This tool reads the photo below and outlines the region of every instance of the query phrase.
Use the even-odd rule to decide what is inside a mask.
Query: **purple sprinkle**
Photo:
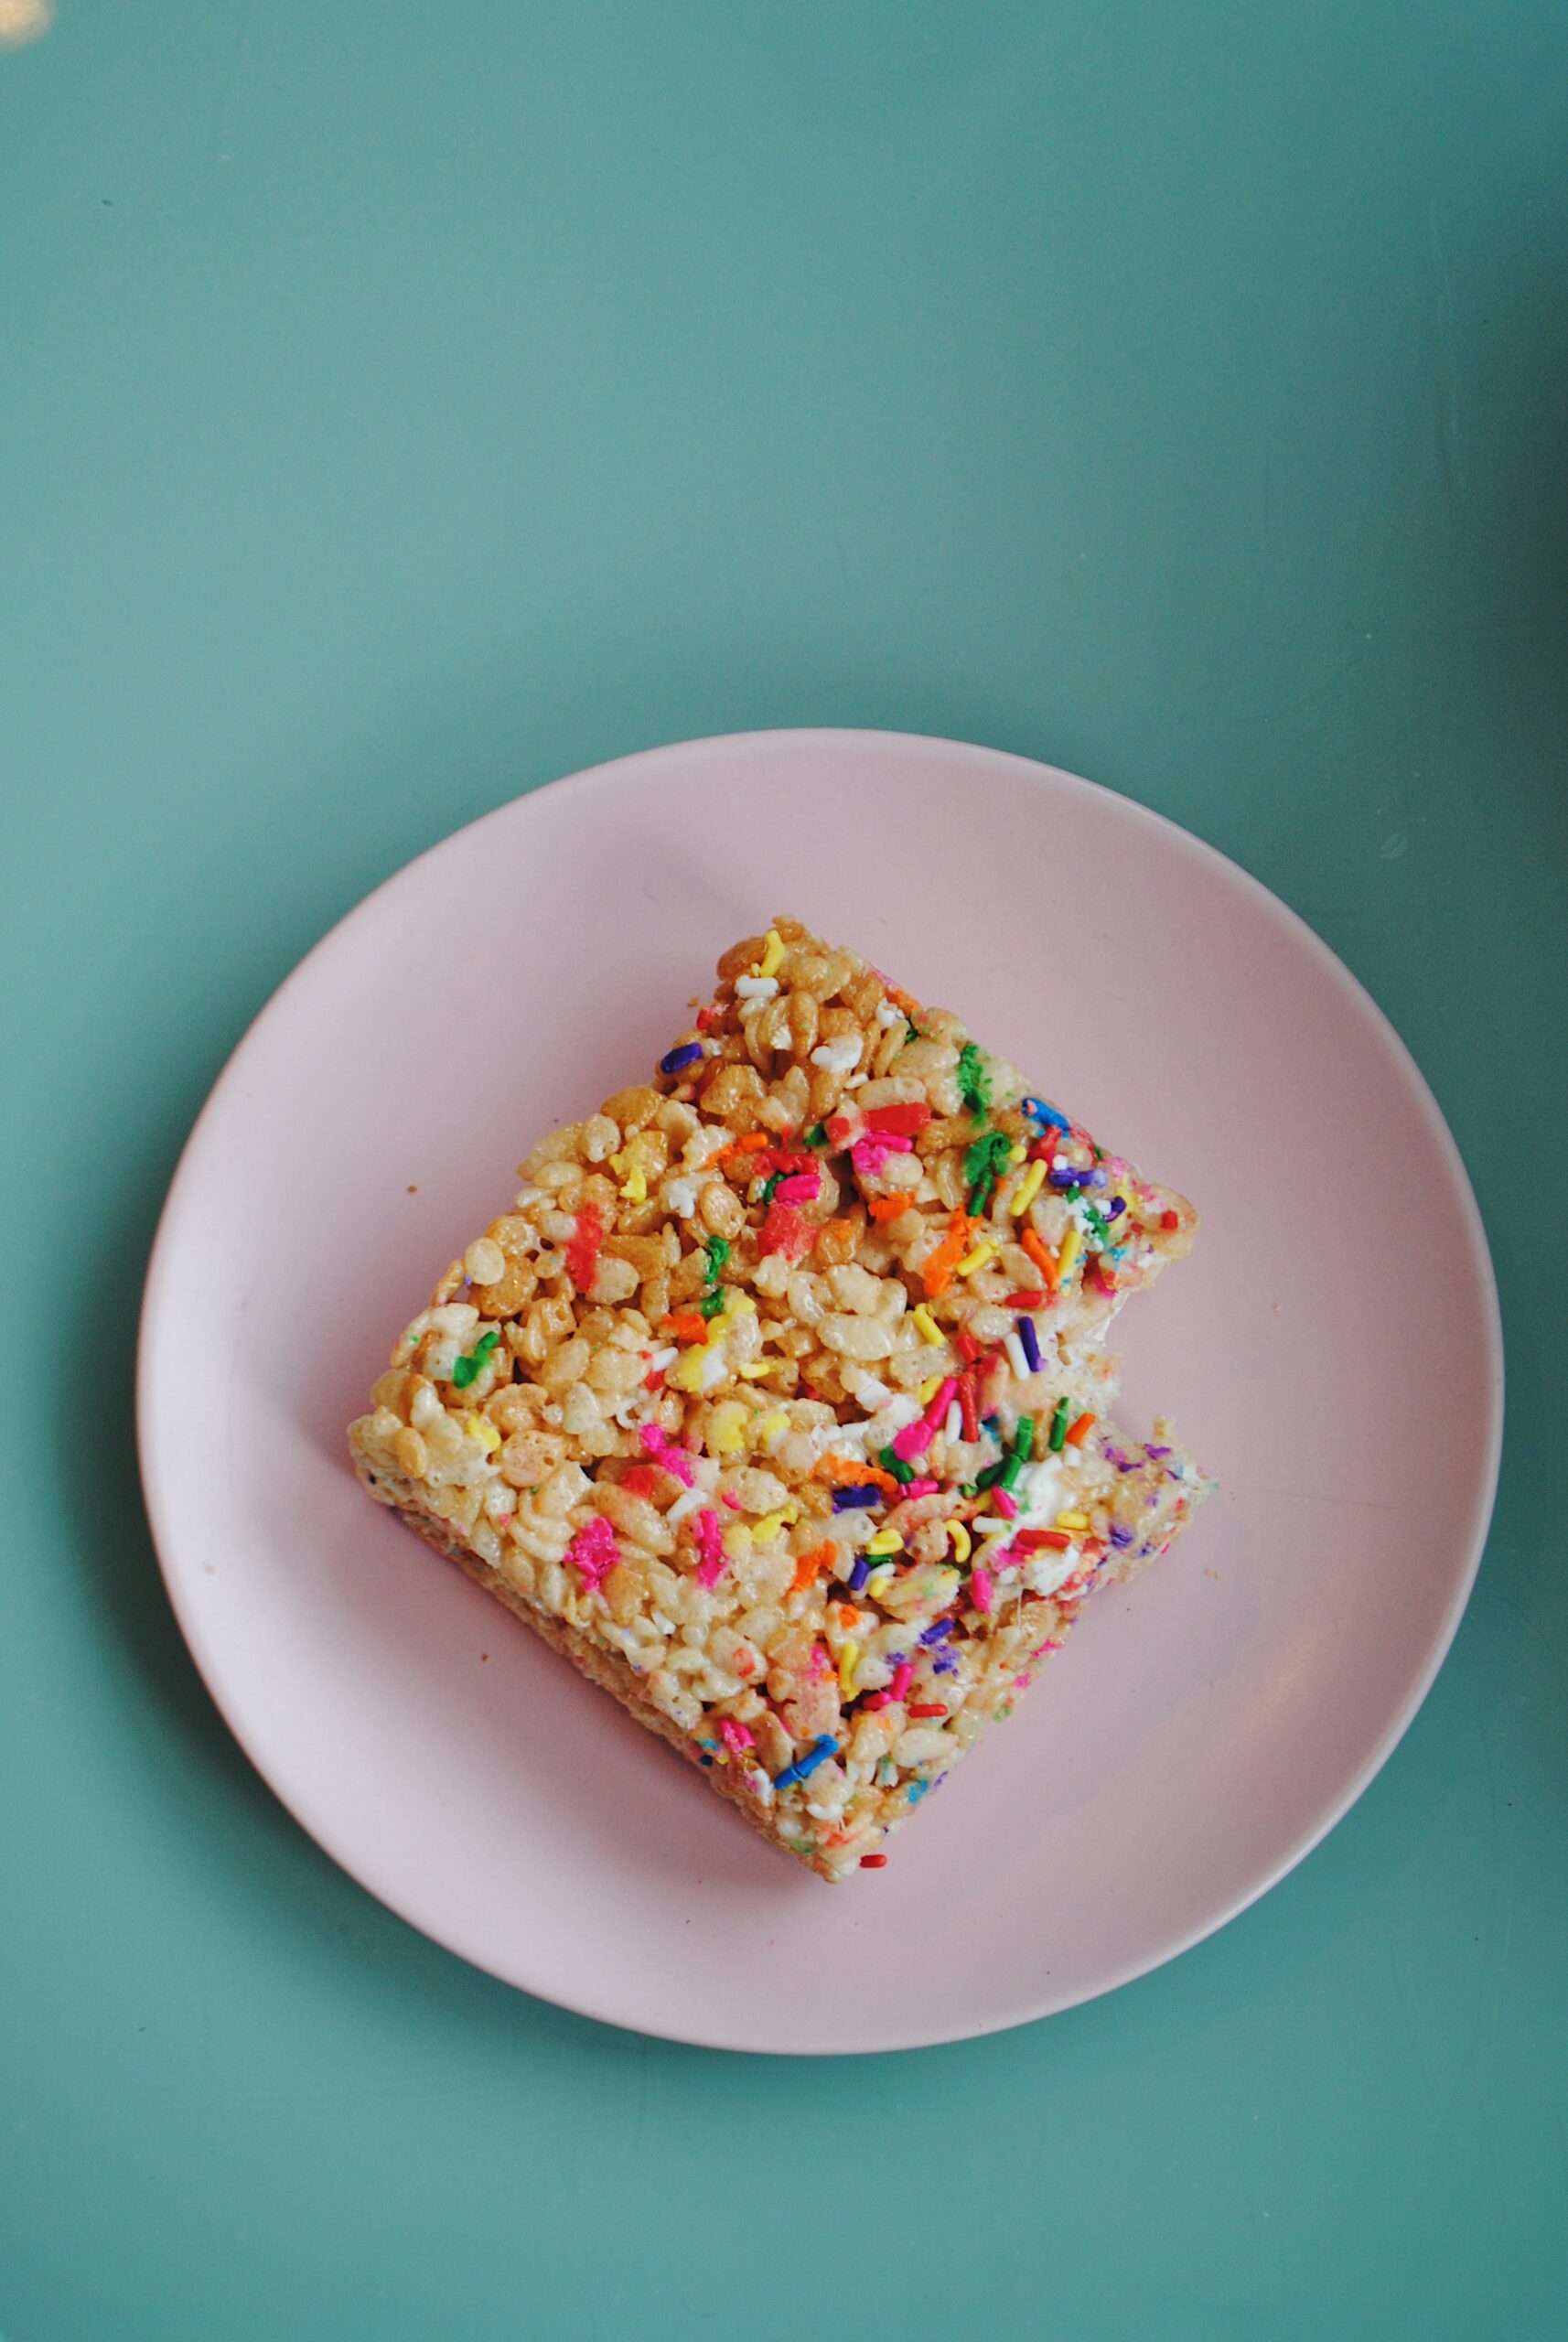
[[[1079,1184],[1087,1188],[1101,1188],[1107,1185],[1107,1176],[1101,1167],[1096,1166],[1079,1175]]]
[[[858,1556],[849,1574],[847,1585],[850,1591],[858,1593],[864,1585],[870,1573],[870,1563],[865,1555]]]
[[[958,1673],[958,1661],[956,1654],[943,1650],[938,1657],[933,1665],[932,1671],[935,1675],[941,1676]]]
[[[1079,1186],[1083,1181],[1083,1175],[1076,1168],[1069,1167],[1060,1169],[1053,1168],[1047,1173],[1048,1182],[1053,1188],[1061,1189]]]
[[[1154,1458],[1162,1458],[1168,1456],[1173,1452],[1169,1445],[1151,1445],[1146,1448],[1145,1452],[1148,1456]]]
[[[1112,1526],[1110,1532],[1110,1541],[1112,1545],[1123,1548],[1133,1542],[1133,1532],[1119,1523]]]
[[[953,1631],[953,1621],[950,1617],[939,1620],[923,1631],[919,1638],[922,1646],[929,1648],[944,1641]]]
[[[882,1501],[882,1491],[874,1483],[834,1488],[832,1502],[834,1512],[870,1507]]]
[[[1124,1212],[1126,1209],[1125,1198],[1118,1196],[1112,1199],[1108,1206],[1106,1217],[1110,1219],[1114,1219]]]
[[[1035,1327],[1031,1319],[1026,1316],[1021,1316],[1016,1323],[1024,1353],[1032,1373],[1041,1371],[1041,1356]]]
[[[693,1042],[670,1050],[660,1061],[659,1070],[665,1075],[672,1075],[695,1062],[703,1056],[702,1042]]]

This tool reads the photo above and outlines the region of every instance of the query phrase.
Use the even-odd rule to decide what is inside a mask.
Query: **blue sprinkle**
[[[704,1053],[701,1042],[693,1042],[670,1050],[660,1061],[659,1070],[665,1075],[674,1074],[701,1058]]]
[[[856,1558],[847,1581],[848,1589],[852,1592],[859,1593],[870,1573],[870,1563],[864,1554]]]
[[[933,1664],[932,1671],[934,1675],[940,1676],[957,1673],[959,1664],[956,1653],[947,1650],[941,1650]]]
[[[700,1757],[700,1763],[703,1767],[713,1768],[714,1759],[710,1756],[705,1754]]]
[[[1088,1188],[1102,1188],[1108,1184],[1107,1176],[1102,1168],[1097,1166],[1079,1174],[1079,1184]]]
[[[882,1502],[883,1493],[874,1483],[835,1488],[832,1498],[832,1509],[836,1512],[870,1507]]]
[[[1083,1182],[1083,1175],[1076,1168],[1069,1167],[1061,1169],[1052,1168],[1047,1175],[1048,1183],[1054,1189],[1060,1190],[1077,1187]]]
[[[1032,1373],[1040,1372],[1042,1361],[1036,1330],[1032,1321],[1027,1316],[1021,1316],[1016,1323],[1024,1353]]]
[[[931,1785],[924,1779],[915,1778],[908,1783],[907,1791],[908,1803],[912,1806],[918,1803],[929,1791]]]
[[[1026,1096],[1021,1100],[1021,1110],[1028,1119],[1043,1129],[1068,1129],[1068,1119],[1054,1108],[1036,1097]]]
[[[929,1648],[944,1641],[953,1632],[953,1620],[950,1617],[940,1619],[922,1632],[919,1639],[922,1646]]]
[[[773,1778],[776,1789],[784,1788],[804,1779],[832,1755],[836,1753],[836,1744],[831,1735],[822,1735],[815,1741],[811,1749],[803,1756]]]

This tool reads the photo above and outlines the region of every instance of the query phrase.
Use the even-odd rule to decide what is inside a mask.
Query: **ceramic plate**
[[[807,730],[658,748],[525,796],[448,839],[384,884],[312,952],[259,1016],[211,1094],[173,1181],[148,1279],[140,1356],[140,1440],[153,1528],[178,1620],[213,1695],[250,1756],[302,1824],[366,1887],[425,1933],[515,1985],[598,2018],[696,2043],[776,2052],[866,2052],[975,2036],[1058,2010],[1143,1973],[1217,1928],[1301,1859],[1369,1782],[1423,1697],[1462,1612],[1489,1514],[1501,1420],[1495,1290],[1473,1198],[1435,1104],[1397,1037],[1342,965],[1277,899],[1216,853],[1136,805],[1067,774],[981,747],[895,735]],[[893,1843],[888,1867],[831,1888],[765,1845],[682,1765],[359,1490],[342,1437],[399,1329],[463,1241],[510,1203],[513,1166],[536,1136],[641,1075],[684,1021],[721,949],[779,908],[856,946],[922,997],[949,1005],[1101,1137],[1197,1202],[1203,1223],[1195,1254],[1120,1318],[1125,1422],[1167,1409],[1223,1489],[1165,1562],[1096,1599],[1035,1691]]]

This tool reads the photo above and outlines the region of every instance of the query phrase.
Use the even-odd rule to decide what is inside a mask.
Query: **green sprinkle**
[[[1084,1216],[1089,1224],[1090,1230],[1102,1249],[1110,1243],[1111,1236],[1109,1225],[1101,1213],[1091,1204],[1084,1204]]]
[[[824,1123],[819,1122],[804,1133],[804,1143],[811,1147],[825,1147],[828,1142],[828,1136]]]
[[[492,1328],[479,1338],[472,1353],[461,1355],[456,1359],[450,1379],[454,1387],[460,1390],[467,1389],[475,1381],[499,1339],[499,1329]]]
[[[1060,1453],[1065,1446],[1066,1435],[1070,1417],[1071,1402],[1065,1394],[1059,1401],[1052,1420],[1049,1436],[1049,1447],[1052,1453]]]
[[[761,1192],[760,1201],[764,1207],[769,1205],[784,1174],[776,1171],[766,1181]]]
[[[922,1037],[919,1028],[911,1020],[906,1019],[906,1037],[904,1046],[908,1046]]]
[[[729,1241],[721,1236],[714,1235],[707,1239],[706,1245],[706,1281],[711,1284],[717,1281],[720,1272],[729,1258],[731,1247]]]
[[[1002,1480],[1008,1466],[1005,1462],[998,1462],[984,1468],[977,1477],[974,1486],[977,1494],[986,1491]]]
[[[888,1445],[879,1452],[879,1461],[884,1468],[903,1485],[914,1479],[915,1475],[912,1466],[897,1456],[892,1446]]]
[[[1015,1453],[1006,1461],[1001,1471],[1000,1477],[1000,1486],[1009,1493],[1015,1490],[1024,1467],[1026,1460],[1024,1456]]]
[[[957,1077],[961,1096],[972,1112],[978,1113],[988,1108],[991,1102],[990,1078],[978,1047],[973,1042],[966,1042],[961,1051]]]
[[[970,1186],[969,1212],[971,1217],[982,1216],[986,1211],[994,1194],[997,1182],[1011,1153],[1012,1141],[1004,1132],[987,1130],[973,1139],[965,1151],[964,1176]]]
[[[710,1291],[703,1295],[697,1302],[697,1312],[705,1319],[711,1319],[721,1314],[725,1306],[725,1295],[722,1288]]]
[[[1022,1462],[1027,1462],[1033,1452],[1035,1425],[1033,1417],[1024,1415],[1019,1418],[1015,1433],[1014,1453]]]

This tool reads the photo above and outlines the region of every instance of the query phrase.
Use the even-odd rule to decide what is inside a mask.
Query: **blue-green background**
[[[6,1380],[0,1624],[0,2328],[8,2342],[481,2342],[521,2336],[766,2342],[1022,2331],[1058,2342],[1530,2342],[1568,2329],[1568,1855],[1561,1208],[1568,449],[1568,14],[1561,0],[887,2],[59,0],[52,31],[0,57],[0,967]],[[793,723],[872,724],[972,737],[1077,767],[1184,822],[1273,885],[1340,951],[1407,1036],[1455,1126],[1486,1211],[1508,1315],[1512,1413],[1500,1507],[1477,1596],[1437,1690],[1381,1778],[1295,1876],[1214,1941],[1112,1999],[999,2039],[867,2062],[748,2061],[625,2036],[531,2003],[419,1939],[336,1871],[263,1789],[211,1710],[166,1612],[139,1506],[129,1410],[134,1313],[153,1220],[185,1129],[245,1021],[324,927],[414,851],[523,787],[616,753],[695,733]],[[1373,1209],[1346,1166],[1346,1241],[1377,1243]]]

